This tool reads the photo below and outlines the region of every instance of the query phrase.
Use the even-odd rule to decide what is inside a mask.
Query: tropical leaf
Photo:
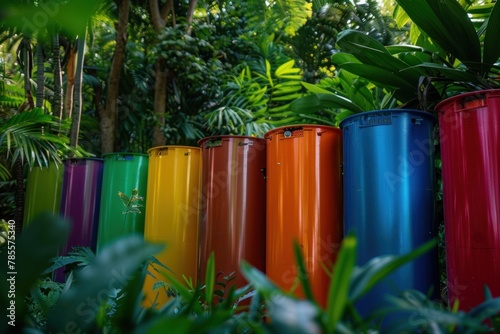
[[[483,62],[485,67],[481,70],[485,73],[488,72],[493,64],[497,62],[500,56],[500,46],[498,42],[498,36],[500,36],[500,5],[498,1],[496,1],[494,6],[489,17],[485,35],[484,40],[484,45]]]
[[[476,31],[463,7],[455,0],[445,0],[441,1],[427,0],[397,0],[398,3],[417,26],[451,55],[468,64],[477,64],[481,62],[481,52],[480,43]]]
[[[341,108],[349,110],[355,112],[360,112],[364,111],[358,106],[353,103],[349,100],[345,98],[332,93],[324,94],[313,94],[305,96],[299,99],[294,100],[290,105],[290,110],[294,111],[294,112],[307,114],[314,113],[321,110],[331,108]]]
[[[397,256],[393,255],[380,256],[373,259],[361,267],[356,267],[351,277],[349,297],[352,301],[356,301],[373,287],[395,270],[405,264],[434,248],[437,244],[437,240],[431,240],[407,254]]]
[[[149,257],[161,250],[164,246],[146,243],[140,236],[130,236],[118,240],[102,250],[93,262],[77,273],[75,283],[68,290],[63,292],[57,304],[47,317],[47,330],[54,332],[64,331],[65,326],[70,322],[83,331],[93,326],[100,304],[105,301],[111,288],[116,289],[123,289],[138,274],[138,270]],[[88,300],[89,296],[97,296],[97,302],[89,306]]]
[[[326,325],[328,332],[333,333],[334,332],[338,322],[341,320],[348,302],[349,288],[351,275],[354,269],[355,265],[357,242],[356,238],[350,234],[343,239],[334,269],[333,276],[329,288],[326,312],[327,316],[327,323]]]
[[[69,138],[51,133],[48,129],[60,127],[57,119],[44,113],[41,108],[35,108],[32,110],[16,114],[0,125],[0,153],[4,154],[14,163],[18,157],[31,168],[36,164],[41,167],[47,166],[51,159],[61,164],[62,161],[59,155],[60,150],[69,150]]]

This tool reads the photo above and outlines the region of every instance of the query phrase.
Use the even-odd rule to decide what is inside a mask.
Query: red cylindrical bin
[[[439,113],[440,140],[441,148],[447,268],[449,303],[453,304],[457,298],[461,309],[467,311],[485,300],[483,291],[484,285],[488,286],[494,296],[500,296],[500,89],[467,93],[449,98],[439,103],[435,108]]]
[[[342,217],[341,146],[341,130],[333,127],[317,125],[296,125],[288,127],[282,127],[271,130],[264,135],[267,140],[267,216],[266,275],[283,289],[291,289],[298,279],[298,270],[293,249],[293,240],[297,241],[302,251],[314,296],[321,305],[326,305],[330,277],[325,271],[325,267],[331,270],[343,236]],[[303,297],[303,292],[299,290],[298,295]]]
[[[244,286],[247,282],[239,271],[240,261],[244,259],[258,269],[265,271],[265,221],[266,189],[265,178],[266,156],[266,141],[260,138],[241,136],[219,136],[203,138],[198,143],[202,149],[203,166],[202,173],[202,204],[199,234],[199,249],[198,282],[204,282],[207,261],[211,253],[214,252],[216,273],[219,280],[234,272],[235,279],[229,283],[238,287]]]

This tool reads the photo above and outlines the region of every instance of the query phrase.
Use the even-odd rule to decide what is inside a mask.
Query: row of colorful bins
[[[236,279],[231,283],[241,286],[246,283],[238,270],[240,261],[244,259],[263,271],[282,288],[291,289],[297,282],[298,271],[292,246],[295,240],[302,251],[315,297],[324,306],[330,279],[326,269],[331,270],[343,235],[342,212],[346,215],[346,232],[357,231],[359,239],[359,265],[378,255],[407,252],[434,236],[432,155],[428,155],[413,177],[401,174],[400,155],[416,151],[407,139],[408,132],[420,141],[429,140],[433,126],[432,119],[418,114],[366,114],[345,123],[344,160],[346,197],[353,203],[342,208],[342,134],[340,129],[326,126],[305,125],[275,129],[267,133],[264,139],[238,136],[226,136],[205,138],[199,142],[201,148],[174,146],[159,147],[149,150],[149,164],[144,236],[147,240],[164,243],[169,247],[156,257],[181,279],[181,275],[203,281],[208,256],[214,251],[219,278],[234,273]],[[94,247],[97,239],[102,244],[123,233],[128,225],[142,227],[142,222],[130,222],[126,220],[145,216],[128,212],[116,193],[145,188],[139,165],[130,165],[134,171],[118,166],[145,157],[119,154],[104,156],[104,161],[99,159],[69,160],[64,163],[62,214],[72,219],[73,231],[68,246],[83,245]],[[393,284],[400,289],[409,288],[429,289],[437,276],[429,257],[404,268],[392,276],[386,287],[376,290],[361,305],[376,305]],[[152,293],[155,277],[147,276],[145,285],[147,304],[166,302],[166,293]],[[100,223],[96,225],[99,199],[100,173],[104,164],[104,171]],[[388,121],[401,123],[406,130],[394,132],[393,127],[373,126]],[[392,173],[399,178],[395,182],[384,177],[376,181],[379,173]],[[392,149],[383,149],[388,139],[394,144]],[[149,268],[154,275],[163,268]],[[137,183],[123,185],[123,180],[132,180]],[[375,164],[379,164],[380,171],[372,169]],[[94,238],[99,225],[99,238]],[[122,214],[118,218],[110,212]],[[421,193],[412,189],[424,189]],[[367,155],[366,144],[371,152]]]
[[[200,141],[201,148],[171,146],[150,149],[145,235],[148,240],[165,242],[171,246],[157,257],[175,273],[202,280],[208,255],[213,251],[216,257],[217,271],[223,276],[235,272],[237,285],[245,284],[238,270],[240,259],[245,259],[263,271],[282,288],[289,289],[297,282],[297,270],[291,244],[296,240],[303,253],[315,296],[321,304],[325,304],[329,280],[324,267],[331,268],[343,235],[354,231],[359,240],[358,261],[359,266],[377,255],[406,253],[436,236],[435,223],[435,184],[433,142],[434,117],[424,112],[407,110],[388,110],[359,114],[348,118],[341,123],[342,130],[330,127],[307,125],[278,128],[267,133],[265,139],[236,136],[210,137]],[[427,292],[433,287],[437,292],[437,255],[431,252],[397,271],[358,304],[364,313],[380,306],[385,294],[409,288]],[[468,293],[460,296],[463,308],[470,306]],[[148,276],[145,291],[151,291],[154,279]],[[482,276],[496,295],[498,287]],[[156,298],[156,294],[146,293],[150,304]],[[139,187],[135,184],[124,187],[125,191]]]
[[[83,159],[66,159],[61,166],[51,163],[48,168],[33,168],[29,173],[26,192],[26,200],[24,221],[27,225],[36,215],[44,211],[58,213],[67,218],[71,221],[71,228],[67,243],[60,249],[60,255],[67,255],[75,245],[88,247],[95,251],[112,241],[120,235],[131,233],[143,233],[144,225],[144,215],[132,215],[127,212],[135,209],[136,203],[126,203],[134,198],[131,193],[135,189],[146,190],[148,159],[147,155],[141,154],[118,153],[104,155],[102,159],[91,158]],[[64,280],[64,270],[58,270],[55,278],[59,281]]]

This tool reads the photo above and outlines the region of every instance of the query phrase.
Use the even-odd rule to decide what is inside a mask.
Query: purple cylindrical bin
[[[83,159],[68,159],[64,160],[63,181],[61,195],[60,214],[69,220],[71,225],[70,233],[66,244],[61,250],[59,255],[64,256],[70,252],[72,247],[79,246],[88,247],[95,252],[96,248],[97,230],[98,226],[103,167],[103,159],[85,158]],[[63,278],[59,275],[56,275],[57,278]]]

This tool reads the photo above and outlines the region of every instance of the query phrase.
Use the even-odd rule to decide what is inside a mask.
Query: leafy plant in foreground
[[[170,272],[160,270],[172,292],[169,302],[158,308],[143,307],[143,284],[147,271],[146,263],[162,246],[147,243],[137,236],[122,238],[104,249],[95,257],[83,251],[79,252],[86,264],[71,274],[65,283],[57,283],[39,276],[55,268],[45,269],[64,241],[68,226],[62,219],[51,216],[42,216],[31,223],[17,241],[18,261],[18,280],[16,286],[16,326],[31,333],[79,331],[93,333],[162,333],[166,331],[178,333],[376,333],[422,332],[427,333],[489,333],[497,330],[500,298],[492,298],[486,289],[486,301],[467,313],[448,308],[416,291],[404,291],[399,295],[390,297],[393,305],[366,316],[361,316],[356,309],[356,301],[396,269],[436,246],[435,240],[425,244],[408,254],[379,256],[361,266],[355,266],[357,239],[351,235],[344,239],[334,268],[326,307],[319,306],[312,295],[304,260],[298,246],[294,245],[300,282],[306,295],[306,299],[299,299],[278,287],[261,272],[247,263],[242,264],[242,272],[249,284],[243,287],[230,287],[231,276],[219,280],[215,271],[215,255],[209,257],[204,285],[178,281]],[[379,323],[380,317],[402,315],[401,320],[381,329]],[[3,305],[6,300],[6,277],[0,277],[2,283],[0,290]],[[3,321],[1,331],[7,333],[8,326]],[[6,252],[1,252],[1,261],[5,262]],[[5,276],[5,270],[0,275]]]

